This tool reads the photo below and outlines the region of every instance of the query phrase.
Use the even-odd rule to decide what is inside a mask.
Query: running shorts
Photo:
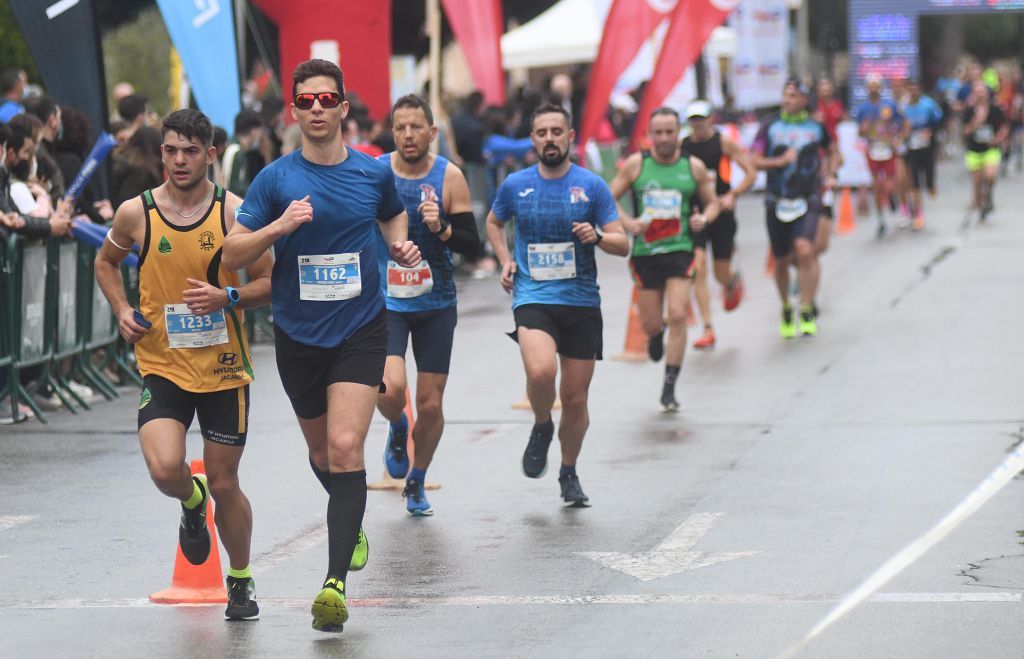
[[[737,230],[737,223],[733,211],[723,211],[718,217],[703,230],[694,235],[694,249],[706,249],[707,243],[711,243],[712,252],[714,260],[729,260],[733,255]]]
[[[1002,156],[1001,152],[999,148],[991,148],[983,152],[978,152],[969,150],[965,152],[965,160],[968,171],[973,172],[989,167],[997,167],[1001,164]]]
[[[686,251],[677,251],[647,256],[632,256],[629,262],[636,286],[646,290],[664,290],[667,279],[672,278],[688,279],[694,277],[694,256],[692,252]]]
[[[821,212],[820,199],[808,200],[808,210],[804,215],[791,222],[784,222],[778,219],[775,213],[775,202],[769,200],[766,205],[766,222],[773,255],[778,259],[788,257],[793,250],[795,239],[804,238],[813,244],[816,240],[817,228]]]
[[[147,422],[158,419],[172,419],[181,423],[187,432],[195,416],[198,416],[202,436],[208,441],[240,447],[246,444],[249,407],[249,385],[213,392],[196,393],[184,390],[170,380],[154,374],[144,376],[138,412],[138,427],[140,431]]]
[[[562,305],[536,304],[524,304],[514,309],[514,318],[517,331],[508,335],[518,342],[517,328],[539,329],[550,335],[555,341],[558,354],[569,358],[585,360],[601,360],[603,356],[603,319],[599,307],[585,307]]]
[[[418,372],[445,374],[449,373],[454,333],[457,322],[457,307],[453,306],[448,308],[421,312],[406,312],[388,311],[388,356],[398,356],[404,359],[406,355],[410,334],[412,338],[412,346]]]

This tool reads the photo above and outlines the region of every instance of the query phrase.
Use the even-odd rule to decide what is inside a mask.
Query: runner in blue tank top
[[[307,443],[311,468],[327,492],[328,561],[327,578],[312,604],[313,629],[339,633],[348,617],[345,590],[348,571],[361,569],[367,562],[368,544],[361,527],[366,501],[364,443],[383,377],[387,348],[387,317],[378,275],[378,236],[383,235],[393,261],[411,268],[421,262],[418,247],[407,239],[407,214],[395,188],[393,172],[383,163],[345,147],[340,128],[348,112],[342,71],[333,63],[318,59],[300,63],[293,73],[292,117],[298,121],[302,135],[301,149],[267,166],[254,179],[223,248],[223,266],[233,270],[255,261],[273,245],[276,257],[271,281],[278,371]]]
[[[379,263],[388,312],[389,341],[384,380],[386,391],[378,397],[378,408],[390,423],[384,461],[389,474],[395,478],[407,478],[405,492],[407,514],[414,517],[434,514],[424,492],[425,477],[444,428],[442,400],[448,376],[457,313],[451,251],[473,257],[480,245],[466,181],[461,171],[444,158],[428,153],[431,142],[438,136],[429,104],[417,95],[400,97],[391,112],[396,151],[378,158],[395,172],[396,187],[409,216],[409,237],[419,248],[424,260],[414,268],[403,268],[395,263],[381,239]],[[413,434],[415,461],[411,469],[407,446],[409,423],[404,411],[408,387],[405,360],[410,334],[417,368],[416,419]]]
[[[555,434],[551,414],[556,395],[555,383],[560,357],[562,413],[559,428],[562,458],[559,480],[564,506],[581,507],[589,505],[576,473],[576,464],[589,421],[587,398],[596,360],[602,357],[602,321],[596,273],[595,245],[610,254],[626,256],[630,245],[618,219],[618,211],[607,185],[599,176],[572,164],[568,159],[574,136],[569,115],[560,105],[545,104],[535,111],[531,120],[531,138],[540,164],[511,175],[500,186],[487,221],[488,238],[502,267],[501,283],[506,292],[512,292],[516,331],[513,336],[519,343],[527,378],[527,394],[536,419],[521,464],[527,477],[540,478],[546,473],[548,448]],[[509,253],[504,227],[512,218],[516,221],[514,257]]]

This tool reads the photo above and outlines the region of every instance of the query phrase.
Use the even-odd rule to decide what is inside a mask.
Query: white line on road
[[[902,550],[880,567],[844,599],[801,640],[789,648],[779,658],[787,659],[795,656],[807,647],[809,643],[864,601],[942,540],[962,522],[979,509],[1024,469],[1024,449],[1018,447],[992,473],[931,529]]]
[[[8,530],[21,524],[26,523],[36,518],[34,515],[0,515],[0,531]]]
[[[665,540],[652,550],[636,554],[627,554],[616,552],[577,552],[578,555],[588,558],[608,567],[641,580],[646,581],[727,561],[754,555],[761,552],[752,551],[715,553],[692,551],[693,547],[724,517],[725,513],[701,513],[692,515],[669,535]]]
[[[559,595],[531,596],[499,596],[354,598],[349,600],[351,606],[369,608],[402,608],[412,606],[453,606],[457,607],[550,605],[561,606],[586,605],[690,605],[713,604],[817,604],[840,602],[843,596],[837,594],[723,594],[671,595],[608,594],[587,596]],[[170,605],[153,604],[148,598],[112,598],[99,599],[0,600],[0,610],[72,609],[91,609],[156,608],[170,606],[192,607],[203,606],[221,607],[221,604],[192,604]],[[879,593],[868,599],[874,603],[904,604],[1017,603],[1024,602],[1024,592],[949,592],[945,593]],[[258,599],[262,605],[290,608],[308,608],[310,599],[306,598],[262,598]]]
[[[327,540],[328,532],[326,523],[319,522],[302,531],[296,538],[281,545],[275,546],[268,551],[253,558],[252,563],[259,565],[260,571],[267,571],[306,550],[316,546]]]

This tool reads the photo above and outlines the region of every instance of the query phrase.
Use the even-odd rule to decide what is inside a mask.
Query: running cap
[[[695,100],[686,107],[686,118],[709,118],[713,112],[713,106],[708,101],[702,100]]]

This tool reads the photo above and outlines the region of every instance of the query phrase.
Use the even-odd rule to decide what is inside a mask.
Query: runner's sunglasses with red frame
[[[301,110],[308,110],[312,108],[315,101],[319,100],[321,107],[325,109],[330,109],[339,106],[344,98],[338,92],[328,91],[327,92],[307,93],[299,93],[295,95],[294,100],[295,107]]]

